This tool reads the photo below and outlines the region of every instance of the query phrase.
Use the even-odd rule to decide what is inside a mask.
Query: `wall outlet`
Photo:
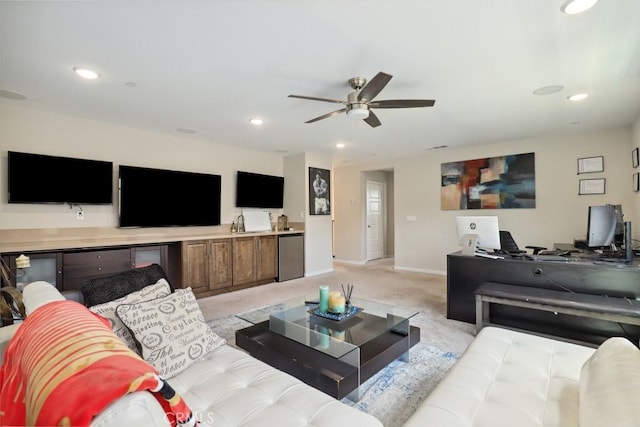
[[[76,219],[79,220],[84,220],[84,212],[82,211],[78,211],[76,214]]]

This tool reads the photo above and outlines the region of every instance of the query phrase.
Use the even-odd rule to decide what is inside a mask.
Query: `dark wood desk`
[[[535,261],[520,258],[492,259],[462,255],[458,252],[447,255],[447,318],[475,323],[475,289],[485,282],[494,282],[562,291],[566,288],[578,293],[637,299],[640,295],[640,268],[636,265],[632,265],[575,259],[569,262]],[[612,336],[625,336],[637,343],[640,339],[640,327],[632,325],[625,325],[598,319],[584,318],[563,314],[557,314],[518,307],[504,306],[497,306],[492,309],[492,323],[546,334],[562,336],[575,340],[598,344]]]

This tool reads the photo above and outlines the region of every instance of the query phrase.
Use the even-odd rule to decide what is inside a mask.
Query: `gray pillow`
[[[107,276],[91,279],[84,283],[81,290],[85,306],[90,307],[108,302],[125,296],[134,291],[138,291],[151,284],[155,283],[162,278],[167,279],[165,272],[159,264],[153,264],[148,266],[134,269]],[[169,283],[172,293],[174,290],[173,286]]]

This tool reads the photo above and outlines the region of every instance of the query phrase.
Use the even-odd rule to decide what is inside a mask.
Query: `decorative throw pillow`
[[[605,340],[584,364],[581,370],[579,385],[579,416],[580,426],[593,427],[607,426],[626,427],[638,426],[638,415],[637,411],[640,404],[640,351],[631,341],[621,337],[615,337]]]
[[[122,304],[128,304],[155,299],[171,294],[171,289],[168,283],[165,279],[160,279],[154,284],[148,286],[138,291],[133,292],[121,298],[105,303],[89,307],[91,311],[102,316],[110,321],[113,332],[132,350],[139,354],[136,342],[129,331],[116,314],[116,307]]]
[[[164,378],[171,378],[183,371],[195,361],[212,350],[224,344],[225,340],[213,332],[206,323],[202,313],[191,288],[177,290],[168,296],[149,301],[130,304],[122,304],[117,307],[116,314],[129,329],[135,339],[140,345],[142,357],[159,371]]]
[[[107,276],[90,279],[82,285],[81,291],[85,305],[89,307],[108,302],[127,295],[132,292],[140,290],[150,284],[155,283],[162,278],[167,278],[166,274],[161,266],[157,264],[153,264],[145,267],[135,268]],[[173,287],[169,284],[172,291]]]

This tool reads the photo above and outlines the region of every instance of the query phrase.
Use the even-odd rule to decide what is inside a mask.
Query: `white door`
[[[384,255],[384,212],[385,214],[384,203],[383,184],[379,182],[367,181],[366,186],[366,223],[367,229],[366,233],[367,249],[367,261],[382,258]]]

